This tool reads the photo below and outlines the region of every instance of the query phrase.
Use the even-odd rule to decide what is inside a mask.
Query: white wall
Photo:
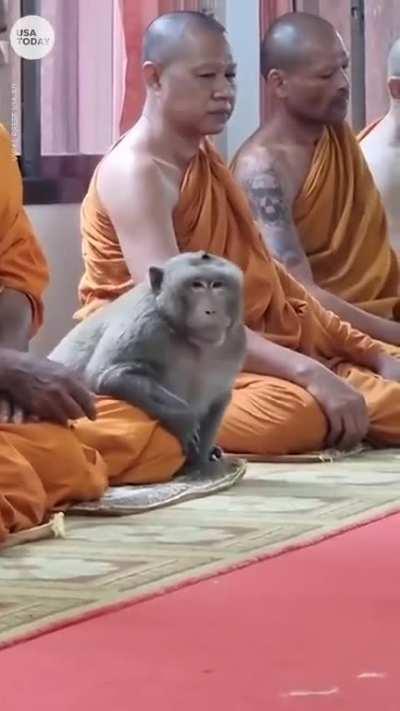
[[[238,93],[235,111],[226,129],[226,157],[230,160],[242,142],[259,127],[260,111],[260,89],[259,56],[260,36],[259,13],[259,0],[225,0],[225,23],[228,39],[231,44],[234,58],[238,65],[237,81]]]
[[[50,284],[45,295],[45,320],[44,325],[31,343],[31,349],[34,353],[44,355],[50,351],[74,324],[71,317],[78,305],[77,288],[80,277],[83,271],[83,264],[81,256],[81,242],[79,226],[80,206],[75,204],[66,205],[28,206],[27,211],[31,219],[49,264],[50,274]]]

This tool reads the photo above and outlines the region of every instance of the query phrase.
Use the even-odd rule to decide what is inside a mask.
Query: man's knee
[[[217,440],[226,451],[271,455],[298,454],[322,449],[327,435],[327,424],[326,419],[319,405],[308,392],[297,386],[285,382],[280,388],[274,382],[273,387],[257,388],[258,393],[246,388],[235,392],[231,404],[227,411]]]

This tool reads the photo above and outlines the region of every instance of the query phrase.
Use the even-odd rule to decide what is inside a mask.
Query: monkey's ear
[[[158,267],[152,266],[149,269],[149,277],[150,283],[153,293],[157,295],[160,293],[164,275],[164,270]]]

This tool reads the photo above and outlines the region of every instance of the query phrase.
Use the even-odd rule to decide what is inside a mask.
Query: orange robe
[[[386,218],[381,198],[357,141],[349,127],[345,123],[335,128],[327,128],[317,146],[309,172],[294,205],[294,220],[316,282],[322,288],[371,313],[391,319],[400,320],[400,273],[398,261],[389,241]]]
[[[31,302],[33,318],[32,332],[36,331],[43,321],[43,310],[42,295],[48,283],[48,271],[46,261],[35,235],[31,224],[24,210],[22,202],[22,182],[16,158],[13,152],[10,138],[4,127],[0,123],[0,173],[1,177],[0,186],[0,291],[8,287],[25,293]]]
[[[245,273],[246,323],[280,345],[305,353],[328,365],[362,392],[367,402],[370,416],[370,439],[376,443],[400,444],[400,384],[384,381],[374,374],[352,364],[361,350],[382,348],[378,344],[325,310],[281,267],[271,259],[255,226],[246,197],[214,150],[207,143],[193,161],[182,184],[181,199],[174,216],[178,244],[182,251],[205,249],[233,260]],[[109,483],[151,482],[170,479],[183,462],[181,449],[175,439],[139,410],[107,399],[98,399],[98,422],[80,420],[70,429],[44,424],[0,427],[3,445],[0,449],[7,473],[0,473],[0,523],[0,537],[10,530],[18,530],[40,522],[52,506],[65,505],[69,500],[98,497]],[[309,451],[322,448],[327,434],[326,419],[318,404],[304,389],[284,380],[244,372],[238,379],[219,436],[220,442],[227,450],[271,454]],[[127,290],[132,284],[115,231],[97,195],[95,174],[83,206],[82,217],[86,271],[81,284],[82,317]]]
[[[20,531],[42,523],[52,508],[67,507],[68,503],[99,498],[110,484],[145,483],[169,480],[184,462],[180,447],[174,437],[161,428],[159,424],[137,409],[106,398],[99,398],[97,404],[98,420],[94,422],[84,419],[78,421],[69,428],[47,423],[16,425],[8,424],[0,425],[0,544],[9,533]]]

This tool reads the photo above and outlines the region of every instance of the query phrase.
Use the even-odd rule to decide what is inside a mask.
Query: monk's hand
[[[326,443],[327,447],[336,447],[343,450],[348,450],[360,443],[367,435],[369,428],[369,418],[366,403],[362,395],[350,385],[325,368],[316,367],[308,385],[307,390],[319,403],[328,421],[329,431]]]
[[[39,358],[27,353],[18,352],[10,349],[0,348],[0,400],[3,404],[3,420],[0,413],[0,421],[16,422],[43,420],[51,421],[65,425],[68,421],[84,417],[95,419],[94,397],[80,381],[76,375],[72,373],[62,365],[44,358]],[[10,408],[7,415],[7,402],[13,413],[10,420]]]
[[[376,371],[379,375],[385,379],[400,382],[400,360],[391,356],[382,353],[379,357],[377,366]]]
[[[24,409],[8,398],[0,395],[0,424],[8,423],[19,424],[30,422],[35,422],[39,421],[39,417],[30,413],[25,411]]]

